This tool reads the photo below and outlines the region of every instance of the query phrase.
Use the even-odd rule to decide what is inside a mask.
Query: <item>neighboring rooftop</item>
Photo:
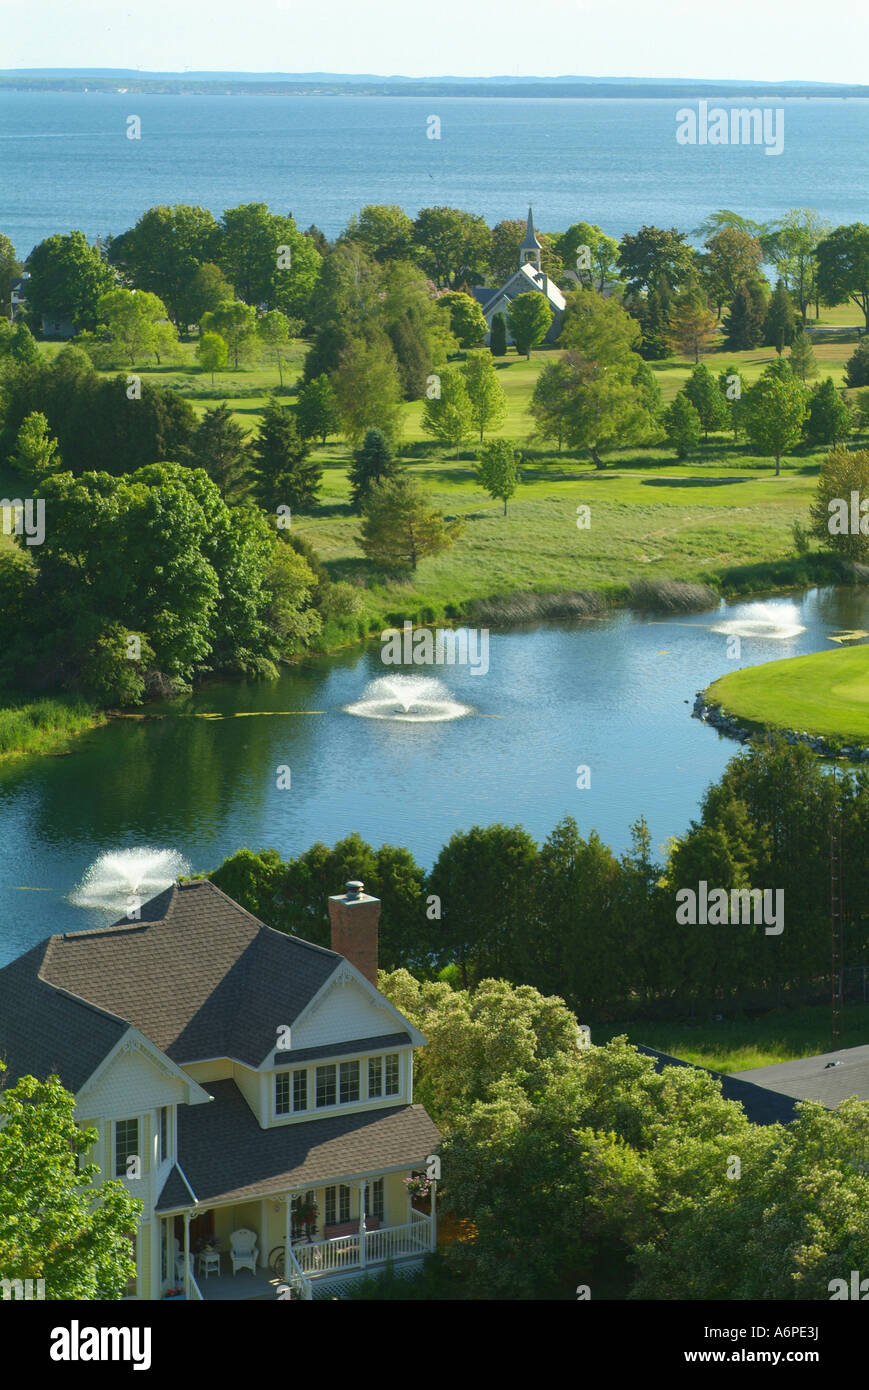
[[[721,1081],[723,1098],[741,1104],[749,1121],[761,1125],[790,1122],[796,1117],[795,1100],[773,1088],[758,1083],[755,1078],[765,1071],[777,1069],[773,1068],[758,1069],[755,1073],[727,1074],[697,1067]],[[690,1062],[664,1053],[645,1045],[637,1045],[637,1051],[654,1059],[656,1072],[662,1073],[664,1066],[694,1066]]]
[[[855,1096],[861,1100],[869,1100],[869,1044],[735,1073],[734,1079],[801,1100],[806,1099],[818,1101],[833,1110],[845,1099]]]

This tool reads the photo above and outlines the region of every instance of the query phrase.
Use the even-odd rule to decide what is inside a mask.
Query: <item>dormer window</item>
[[[403,1082],[401,1054],[397,1052],[305,1066],[274,1072],[272,1118],[309,1115],[313,1112],[400,1096]]]

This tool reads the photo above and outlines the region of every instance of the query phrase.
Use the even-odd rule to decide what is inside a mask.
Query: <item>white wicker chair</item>
[[[230,1234],[230,1252],[233,1276],[241,1268],[248,1268],[255,1275],[258,1255],[257,1236],[255,1232],[246,1228],[242,1228]]]

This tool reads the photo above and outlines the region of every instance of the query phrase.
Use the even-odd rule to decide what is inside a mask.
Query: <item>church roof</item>
[[[520,246],[520,251],[527,249],[537,250],[541,249],[541,244],[537,238],[534,226],[532,210],[529,206],[525,236]]]
[[[527,263],[504,286],[502,292],[508,290],[513,282],[524,276],[531,282],[530,288],[537,290],[545,295],[553,307],[561,311],[565,310],[566,304],[565,297],[559,288],[545,272],[537,271],[535,267]],[[513,293],[522,292],[517,285]]]

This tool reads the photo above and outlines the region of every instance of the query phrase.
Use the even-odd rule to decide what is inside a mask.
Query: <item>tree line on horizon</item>
[[[336,885],[357,877],[383,904],[380,933],[381,968],[408,970],[424,979],[443,976],[468,989],[491,976],[560,996],[587,1023],[641,1016],[673,1017],[713,1009],[809,1000],[829,990],[830,930],[830,875],[828,826],[834,812],[841,822],[846,967],[865,965],[869,946],[869,894],[861,868],[869,854],[869,772],[834,779],[807,748],[774,739],[740,751],[703,797],[699,818],[669,846],[665,861],[656,858],[645,821],[634,823],[630,850],[617,857],[592,829],[582,834],[574,818],[566,816],[540,845],[521,826],[493,825],[455,833],[426,873],[406,848],[384,844],[376,849],[354,834],[330,848],[320,843],[286,861],[274,850],[239,850],[207,876],[267,925],[326,946],[330,940],[326,901]],[[676,919],[676,893],[703,881],[711,888],[784,890],[784,930],[768,936],[763,925],[682,925]]]

